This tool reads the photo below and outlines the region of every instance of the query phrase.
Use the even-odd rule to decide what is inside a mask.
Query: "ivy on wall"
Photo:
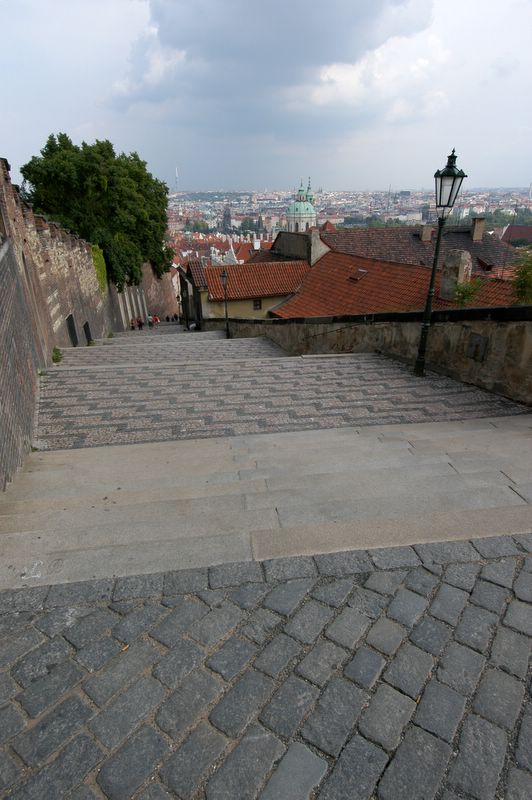
[[[96,274],[98,281],[100,292],[102,295],[106,292],[108,281],[106,264],[103,251],[97,244],[91,245],[93,261]]]

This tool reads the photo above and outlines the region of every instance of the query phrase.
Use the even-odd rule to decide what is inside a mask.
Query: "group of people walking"
[[[130,327],[132,331],[137,330],[135,329],[142,330],[145,324],[147,324],[149,328],[157,327],[161,321],[160,317],[157,315],[153,315],[149,314],[145,321],[142,317],[134,318],[130,319]],[[166,316],[166,322],[179,322],[179,317],[176,313],[172,316],[174,317]]]

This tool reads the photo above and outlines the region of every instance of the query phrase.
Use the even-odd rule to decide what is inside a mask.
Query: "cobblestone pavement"
[[[35,446],[44,450],[274,432],[463,419],[525,413],[529,410],[504,398],[434,374],[421,379],[414,376],[410,367],[382,356],[369,354],[334,356],[282,357],[284,352],[265,339],[252,338],[226,341],[204,333],[175,336],[137,333],[110,340],[113,345],[65,350],[64,366],[50,370],[42,378]]]
[[[71,798],[219,800],[273,799],[382,800],[529,799],[532,795],[532,709],[529,658],[532,635],[532,534],[224,565],[203,569],[5,592],[0,595],[2,646],[0,657],[0,779],[3,796],[17,800]]]

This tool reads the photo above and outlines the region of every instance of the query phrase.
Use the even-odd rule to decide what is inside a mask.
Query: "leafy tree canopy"
[[[519,259],[512,279],[513,291],[516,304],[521,304],[532,305],[532,248],[525,248]]]
[[[171,267],[173,253],[165,244],[167,193],[167,186],[155,178],[147,171],[145,162],[135,153],[117,155],[111,142],[98,140],[93,144],[82,143],[81,147],[74,144],[66,134],[50,135],[40,156],[35,156],[20,169],[24,178],[23,193],[37,213],[44,213],[91,243],[99,245],[103,251],[109,277],[120,291],[127,284],[138,284],[142,277],[141,266],[149,260],[156,275],[160,276]]]

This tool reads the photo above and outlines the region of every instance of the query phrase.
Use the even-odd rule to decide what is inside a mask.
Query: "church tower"
[[[307,189],[304,188],[303,180],[301,180],[300,187],[294,200],[288,207],[286,214],[287,224],[287,230],[290,232],[304,232],[316,226],[317,218],[316,212],[313,205],[314,198],[311,187],[311,182],[309,177]]]

